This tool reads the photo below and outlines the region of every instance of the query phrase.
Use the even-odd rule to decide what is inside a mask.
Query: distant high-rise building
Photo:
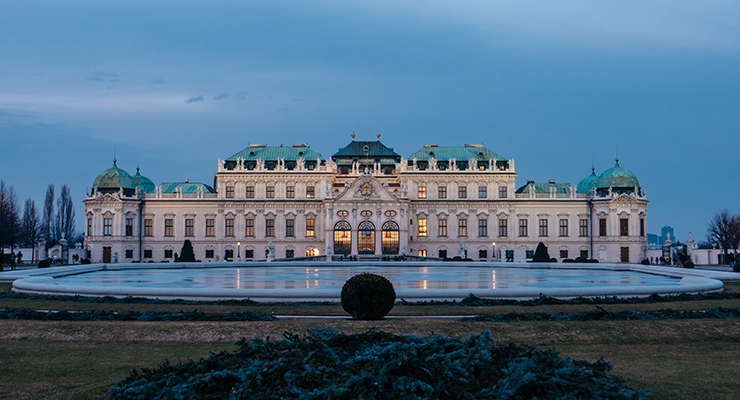
[[[659,239],[659,243],[662,244],[668,239],[668,235],[670,232],[670,240],[674,241],[675,243],[676,239],[674,232],[674,228],[670,226],[666,225],[665,226],[661,228],[661,235]]]

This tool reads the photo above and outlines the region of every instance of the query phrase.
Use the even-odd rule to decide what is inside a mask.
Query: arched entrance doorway
[[[399,254],[399,226],[396,222],[392,221],[386,221],[382,226],[382,250],[383,254]]]
[[[369,221],[362,221],[358,226],[358,254],[375,254],[375,227],[373,223]]]
[[[351,254],[351,226],[348,222],[344,221],[340,221],[335,224],[334,229],[334,254]]]

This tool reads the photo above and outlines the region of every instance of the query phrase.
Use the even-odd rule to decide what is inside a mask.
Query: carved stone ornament
[[[362,199],[380,198],[379,194],[376,189],[374,184],[369,180],[365,180],[360,182],[354,194],[354,198],[364,198]]]

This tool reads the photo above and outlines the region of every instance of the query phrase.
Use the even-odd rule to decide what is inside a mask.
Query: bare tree
[[[57,241],[63,237],[69,241],[73,239],[75,227],[75,212],[74,205],[69,187],[66,184],[62,186],[59,198],[57,202],[57,209],[55,229],[55,234]]]
[[[34,247],[39,239],[40,235],[40,223],[37,208],[36,210],[35,201],[28,197],[25,202],[23,215],[20,232],[20,243],[26,247]]]
[[[18,241],[20,224],[19,209],[16,195],[12,186],[6,186],[5,182],[0,179],[0,248],[7,246],[13,248]]]
[[[728,209],[724,209],[724,210],[714,215],[710,221],[708,227],[708,242],[719,245],[723,250],[724,248],[725,259],[727,259],[728,249],[732,248],[738,245],[738,241],[740,238],[740,216],[731,214]]]
[[[41,230],[41,236],[47,241],[47,246],[51,246],[53,241],[57,238],[54,237],[54,224],[55,220],[54,209],[54,205],[55,189],[53,184],[49,184],[47,188],[43,211],[43,216]]]

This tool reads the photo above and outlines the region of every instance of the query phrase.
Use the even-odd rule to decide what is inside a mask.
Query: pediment
[[[115,203],[119,204],[124,202],[119,198],[119,197],[113,194],[109,193],[105,193],[94,199],[87,202],[92,203]]]
[[[335,202],[349,201],[353,202],[362,201],[369,201],[373,202],[384,201],[398,201],[399,199],[391,193],[388,187],[384,186],[383,183],[373,176],[361,176],[353,181],[351,185],[347,186],[343,192],[335,199]]]
[[[609,202],[616,203],[623,203],[634,204],[638,204],[638,201],[633,197],[627,194],[621,194],[613,199]]]

